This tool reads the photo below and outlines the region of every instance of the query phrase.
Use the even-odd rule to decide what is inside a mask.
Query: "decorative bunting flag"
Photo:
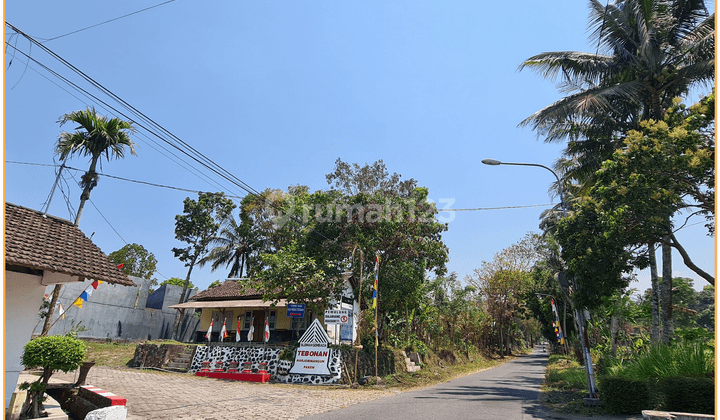
[[[240,322],[241,317],[239,315],[238,318],[236,332],[236,342],[239,342],[241,339],[241,320]]]
[[[118,268],[118,269],[122,270],[124,266],[124,264],[122,263],[117,266]]]
[[[207,332],[205,336],[207,338],[208,342],[211,340],[211,337],[213,325],[213,320],[211,320],[211,322]]]
[[[80,298],[77,298],[75,302],[72,304],[80,308],[82,308],[84,300]]]
[[[220,334],[220,341],[222,341],[229,336],[226,329],[226,322],[224,319]]]
[[[60,317],[64,320],[65,318],[65,311],[59,301],[57,304],[57,309]]]
[[[102,283],[102,282],[97,280],[95,281],[90,285],[95,289],[97,289],[98,285]]]
[[[254,329],[254,315],[251,319],[250,328],[247,336],[248,340],[248,342],[252,342],[253,341]]]
[[[141,293],[142,285],[142,283],[139,287],[136,297],[135,303],[134,304],[134,308],[132,309],[136,309],[138,305],[140,293]]]
[[[264,338],[264,342],[268,343],[270,336],[270,332],[268,319],[266,316],[265,323]]]

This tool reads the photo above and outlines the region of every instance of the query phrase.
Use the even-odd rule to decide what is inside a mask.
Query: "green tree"
[[[146,279],[150,279],[156,271],[157,261],[153,253],[144,248],[143,246],[136,243],[132,243],[124,246],[118,250],[113,252],[108,255],[110,261],[117,265],[123,264],[121,270],[127,275]],[[152,285],[157,285],[157,280],[153,279]]]
[[[691,87],[710,84],[714,79],[714,15],[709,14],[702,0],[630,0],[603,4],[597,0],[590,0],[590,29],[592,45],[598,45],[595,53],[567,51],[543,53],[530,58],[521,64],[520,69],[530,68],[546,79],[560,82],[559,86],[566,96],[525,119],[520,125],[530,126],[549,142],[568,140],[563,159],[559,160],[558,167],[567,177],[580,181],[588,189],[595,172],[621,143],[617,135],[639,127],[640,120],[660,120],[675,97],[686,94]],[[671,282],[670,246],[667,237],[663,244],[663,276],[668,286]],[[651,272],[658,272],[651,258]],[[654,244],[647,245],[654,251]]]
[[[86,350],[85,344],[80,340],[67,334],[66,336],[48,336],[35,338],[25,345],[22,357],[22,363],[26,368],[31,369],[39,367],[43,369],[42,375],[32,384],[27,383],[22,384],[21,389],[28,389],[27,398],[22,411],[27,418],[40,418],[40,406],[50,378],[55,371],[71,372],[79,368],[85,356]]]
[[[185,280],[176,277],[172,277],[160,283],[159,286],[168,285],[172,285],[180,287],[185,287]],[[188,284],[188,289],[194,289],[195,287],[191,281]]]
[[[417,186],[417,181],[413,179],[401,180],[401,175],[397,173],[389,174],[383,160],[379,160],[370,165],[366,164],[362,166],[356,163],[350,164],[345,162],[339,157],[335,162],[336,166],[333,172],[326,175],[326,179],[331,188],[339,191],[348,196],[354,196],[361,193],[368,194],[372,194],[377,191],[381,191],[387,193],[394,193],[402,197],[407,197],[411,195],[413,191]]]
[[[97,114],[94,108],[87,109],[73,112],[60,117],[59,122],[61,126],[68,122],[78,123],[75,133],[62,132],[56,144],[55,153],[63,162],[74,155],[90,156],[90,166],[87,172],[82,176],[80,185],[83,189],[80,199],[80,203],[74,224],[78,226],[85,203],[89,199],[91,190],[98,184],[97,164],[102,165],[103,156],[107,160],[124,158],[126,148],[135,156],[134,144],[130,138],[129,133],[133,133],[135,129],[131,122],[127,122],[117,118],[108,118]],[[42,337],[47,334],[50,328],[52,318],[62,285],[58,284],[54,288],[48,313],[41,333]]]
[[[241,211],[239,224],[231,214],[224,222],[217,235],[212,238],[210,245],[215,247],[207,255],[198,262],[201,267],[211,261],[212,272],[224,265],[226,267],[230,267],[228,274],[228,278],[238,277],[242,277],[244,272],[246,272],[246,265],[251,254],[256,250],[257,246],[256,232],[252,230],[252,223],[249,216]]]
[[[172,249],[174,256],[184,263],[188,268],[179,303],[184,303],[190,283],[190,279],[192,271],[197,262],[207,255],[209,251],[209,244],[216,235],[221,225],[230,215],[235,206],[231,199],[225,197],[224,193],[207,193],[199,192],[197,201],[189,198],[184,199],[183,214],[175,216],[175,239],[187,243],[188,247]],[[177,314],[171,339],[176,340],[179,327],[184,311],[180,309]]]

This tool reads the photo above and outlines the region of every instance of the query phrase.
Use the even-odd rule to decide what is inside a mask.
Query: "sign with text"
[[[325,375],[331,375],[328,366],[329,355],[331,350],[329,348],[311,347],[299,347],[295,354],[295,361],[293,366],[290,371],[291,374],[302,374]]]
[[[305,315],[305,304],[288,304],[287,307],[287,317],[299,318],[303,318]]]
[[[349,310],[326,310],[324,313],[324,320],[325,324],[347,324],[349,321]]]

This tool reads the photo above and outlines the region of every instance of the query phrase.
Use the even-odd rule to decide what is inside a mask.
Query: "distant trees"
[[[109,260],[118,266],[122,264],[121,270],[127,275],[138,277],[145,279],[150,279],[156,271],[157,260],[152,252],[150,252],[141,245],[136,243],[132,243],[124,246],[118,250],[110,253],[108,256]],[[152,285],[157,285],[157,280],[153,279]]]

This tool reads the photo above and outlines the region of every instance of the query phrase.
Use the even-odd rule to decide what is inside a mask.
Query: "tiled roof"
[[[249,298],[256,298],[261,296],[261,293],[254,289],[250,288],[246,288],[242,290],[240,285],[239,280],[227,280],[219,285],[209,289],[200,292],[190,299],[198,301],[221,300]]]
[[[115,266],[101,250],[76,227],[69,221],[48,215],[44,215],[37,211],[9,203],[5,203],[5,262],[8,264],[44,270],[75,276],[79,276],[81,280],[89,279],[127,286],[135,286],[134,282]]]

